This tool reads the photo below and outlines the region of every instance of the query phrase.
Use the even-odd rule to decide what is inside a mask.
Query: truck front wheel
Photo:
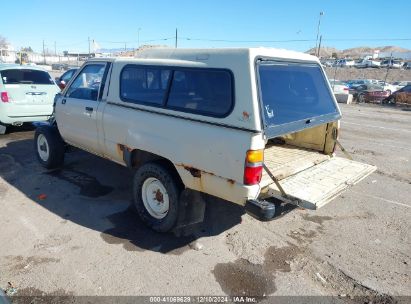
[[[181,189],[170,171],[166,167],[156,163],[146,163],[136,171],[133,182],[133,191],[134,205],[137,212],[144,223],[152,229],[158,232],[167,232],[171,230],[176,226],[179,213],[179,200]]]
[[[34,141],[34,146],[38,160],[42,166],[48,169],[52,169],[60,167],[63,164],[64,160],[65,145],[58,131],[55,127],[49,126],[41,126],[36,129]]]

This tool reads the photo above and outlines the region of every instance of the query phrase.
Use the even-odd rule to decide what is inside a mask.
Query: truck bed
[[[264,153],[264,162],[267,167],[279,181],[322,162],[330,159],[330,156],[323,154],[317,151],[298,147],[284,144],[285,145],[275,145],[275,144],[265,148]],[[264,169],[263,172],[262,178],[260,185],[262,188],[267,186],[273,182]]]

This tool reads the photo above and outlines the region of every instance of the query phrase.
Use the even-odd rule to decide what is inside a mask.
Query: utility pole
[[[46,64],[45,49],[45,43],[43,39],[43,54],[44,64]]]
[[[319,43],[318,48],[317,57],[321,58],[320,57],[320,52],[322,39],[322,35],[320,35]]]
[[[56,47],[56,42],[55,40],[54,45],[55,56],[57,56]]]
[[[88,56],[90,59],[90,37],[88,37]]]
[[[127,52],[127,43],[125,41],[125,44],[124,51]]]
[[[318,48],[317,46],[319,37],[320,27],[321,22],[321,18],[324,14],[325,13],[321,11],[319,15],[318,27],[317,28],[316,44],[316,53],[318,53]]]
[[[385,88],[388,75],[390,66],[392,62],[392,54],[391,52],[390,59],[390,60],[388,64],[387,63],[387,68],[385,77],[383,86],[383,90],[384,92],[384,88]]]
[[[178,31],[176,27],[175,36],[175,48],[179,47],[178,46]]]

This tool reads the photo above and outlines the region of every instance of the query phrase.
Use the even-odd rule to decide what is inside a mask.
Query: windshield
[[[316,64],[287,63],[271,61],[258,64],[258,68],[263,107],[265,127],[277,126],[296,122],[303,123],[303,127],[299,126],[302,129],[309,126],[310,123],[316,121],[316,124],[325,122],[326,118],[320,119],[313,119],[320,116],[328,115],[331,121],[339,118],[339,112],[327,84],[326,79],[320,67]]]
[[[44,71],[28,69],[9,69],[7,70],[1,70],[0,74],[3,84],[54,84],[54,81],[48,73]]]

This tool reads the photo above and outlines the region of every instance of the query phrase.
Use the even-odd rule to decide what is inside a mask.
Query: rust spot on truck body
[[[184,168],[185,170],[189,171],[192,176],[200,179],[200,187],[202,190],[202,183],[204,175],[206,175],[215,176],[223,179],[227,181],[230,186],[232,186],[235,184],[235,180],[234,179],[230,179],[220,176],[217,175],[213,173],[198,169],[188,165],[182,164],[175,164],[176,166],[180,166]]]
[[[202,171],[196,168],[190,166],[184,165],[183,164],[183,168],[188,171],[189,171],[192,176],[197,178],[201,178],[201,175]]]

